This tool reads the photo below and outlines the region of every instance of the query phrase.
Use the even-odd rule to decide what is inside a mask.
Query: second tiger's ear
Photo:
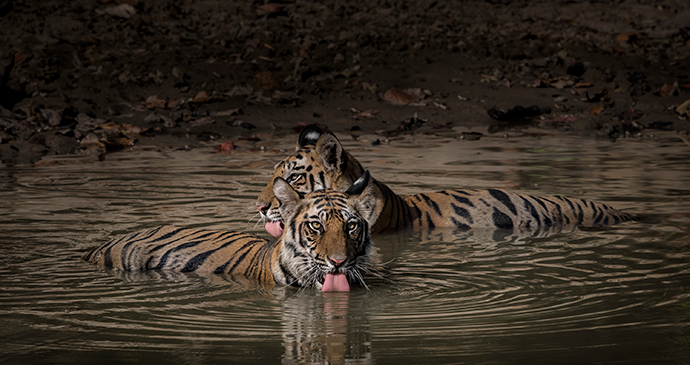
[[[320,127],[316,124],[311,124],[303,128],[298,139],[298,143],[296,149],[297,150],[308,145],[312,145],[316,144],[319,138],[323,133]]]
[[[350,199],[354,202],[356,208],[362,215],[365,220],[372,226],[376,223],[382,210],[380,204],[381,199],[377,199],[374,181],[367,169],[361,177],[350,186],[344,193],[350,195]]]
[[[344,149],[342,145],[335,135],[329,132],[325,132],[320,136],[316,145],[316,151],[321,158],[326,169],[330,171],[343,171],[346,167],[346,158],[344,154]]]
[[[354,182],[345,192],[346,194],[351,195],[360,195],[370,183],[370,174],[368,170],[366,170],[359,179]]]
[[[279,209],[281,214],[285,220],[293,214],[301,200],[302,199],[298,192],[293,189],[283,178],[277,177],[273,183],[273,194],[280,203],[280,207]]]

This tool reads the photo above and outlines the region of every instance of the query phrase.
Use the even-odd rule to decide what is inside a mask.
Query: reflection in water
[[[400,194],[451,188],[514,188],[534,194],[563,194],[602,202],[642,215],[642,219],[613,227],[526,232],[436,230],[429,232],[404,232],[373,237],[383,262],[389,262],[389,277],[348,293],[327,293],[287,288],[262,288],[240,278],[204,277],[165,273],[114,276],[78,260],[83,253],[113,237],[162,224],[265,233],[256,225],[254,200],[270,176],[270,169],[283,155],[240,153],[228,156],[200,151],[144,151],[107,155],[105,162],[77,165],[78,157],[36,167],[0,168],[0,351],[2,363],[131,363],[171,361],[186,363],[462,363],[485,364],[510,363],[684,363],[690,354],[690,293],[690,189],[689,150],[675,148],[673,136],[655,141],[654,149],[632,140],[609,142],[524,137],[493,141],[488,135],[478,144],[434,137],[432,145],[412,136],[379,147],[347,140],[344,146]],[[294,139],[276,142],[292,150]]]
[[[325,363],[334,364],[355,363],[371,363],[371,329],[366,314],[361,305],[363,301],[360,295],[343,292],[328,292],[326,293],[300,293],[285,299],[282,304],[283,321],[283,344],[285,348],[283,363]],[[352,300],[353,307],[349,308]],[[349,320],[356,317],[356,321]],[[365,313],[357,316],[356,313]]]

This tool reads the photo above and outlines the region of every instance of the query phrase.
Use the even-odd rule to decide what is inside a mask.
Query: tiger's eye
[[[292,174],[285,180],[290,184],[292,184],[300,180],[302,176],[301,174]]]
[[[321,231],[322,227],[322,224],[319,222],[310,222],[309,225],[312,230],[317,231]]]
[[[356,229],[358,225],[357,222],[349,222],[347,226],[348,231],[349,230],[353,230]]]

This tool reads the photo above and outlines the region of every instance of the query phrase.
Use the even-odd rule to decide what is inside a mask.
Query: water
[[[5,363],[122,363],[174,361],[178,363],[430,363],[515,364],[593,363],[686,364],[690,358],[690,167],[690,149],[671,133],[646,140],[624,139],[615,143],[569,136],[545,136],[513,133],[508,140],[492,136],[476,141],[460,141],[449,137],[410,136],[379,146],[343,139],[346,147],[379,179],[389,183],[399,194],[459,187],[514,189],[542,195],[560,194],[600,201],[643,215],[641,220],[609,228],[586,229],[527,238],[488,231],[458,231],[407,232],[375,237],[383,261],[389,261],[390,277],[349,293],[322,293],[311,290],[267,289],[245,281],[162,273],[111,275],[79,260],[84,252],[116,236],[163,224],[247,231],[263,234],[253,202],[269,178],[273,165],[284,156],[279,151],[219,154],[212,148],[187,151],[144,149],[106,155],[102,162],[90,155],[47,158],[35,166],[0,166],[0,362]],[[270,145],[290,149],[294,144],[294,135],[273,140]]]

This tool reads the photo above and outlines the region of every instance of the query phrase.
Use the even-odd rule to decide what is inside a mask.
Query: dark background
[[[396,133],[437,133],[448,132],[503,133],[533,127],[582,134],[583,138],[650,138],[656,130],[676,130],[684,141],[689,126],[686,100],[690,100],[690,3],[684,0],[652,1],[309,1],[252,2],[147,0],[38,1],[0,0],[0,158],[3,164],[32,163],[46,155],[74,153],[102,153],[144,144],[183,148],[214,145],[233,139],[236,148],[264,148],[271,134],[294,133],[302,124],[319,123],[338,133],[375,133],[383,138]]]

